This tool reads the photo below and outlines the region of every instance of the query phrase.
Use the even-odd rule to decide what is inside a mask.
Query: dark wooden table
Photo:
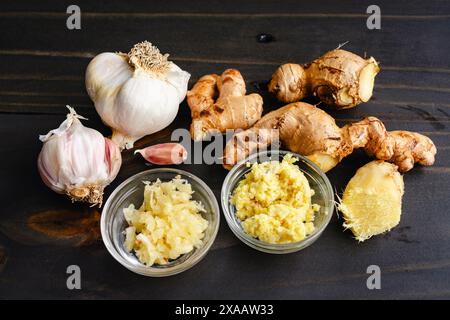
[[[68,30],[66,9],[73,1],[1,1],[0,24],[0,196],[0,298],[159,298],[256,298],[294,299],[308,298],[450,298],[450,1],[376,1],[381,9],[381,30],[368,30],[366,10],[371,1],[225,1],[221,0],[183,1],[75,1],[81,8],[81,30]],[[342,219],[336,215],[322,236],[313,246],[295,254],[276,256],[258,252],[241,243],[230,231],[223,217],[217,239],[207,257],[190,271],[168,278],[147,278],[129,272],[111,257],[102,243],[99,231],[100,210],[81,204],[74,204],[46,188],[38,176],[36,159],[42,145],[37,136],[58,126],[65,117],[67,104],[74,106],[79,113],[89,118],[87,124],[107,135],[111,132],[101,122],[85,90],[84,81],[85,68],[93,56],[104,51],[127,51],[133,44],[147,39],[158,45],[162,52],[169,52],[176,63],[192,74],[191,84],[203,74],[222,71],[230,67],[239,68],[246,79],[249,92],[258,92],[264,96],[266,111],[281,106],[266,91],[265,83],[279,64],[290,61],[307,62],[344,42],[349,41],[345,48],[361,55],[372,55],[380,61],[382,70],[376,79],[374,96],[370,102],[350,110],[329,112],[342,124],[370,115],[380,117],[389,129],[414,130],[432,137],[439,150],[434,167],[418,167],[404,175],[406,188],[401,224],[389,233],[359,244],[342,226]],[[356,152],[328,174],[337,192],[341,192],[357,168],[370,160],[361,152]],[[226,171],[219,165],[180,165],[206,181],[218,197]],[[187,104],[183,102],[176,120],[169,128],[139,141],[137,147],[169,141],[172,129],[189,127],[190,119]],[[142,159],[128,151],[123,153],[124,163],[118,177],[108,189],[106,196],[127,177],[148,168]],[[66,267],[74,264],[80,266],[82,273],[82,290],[68,290],[66,286]],[[381,290],[367,290],[368,265],[378,265],[381,269]],[[260,32],[275,36],[275,42],[257,43],[256,36]]]

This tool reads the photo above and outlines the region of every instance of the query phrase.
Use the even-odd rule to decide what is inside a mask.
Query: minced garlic
[[[314,231],[314,215],[319,209],[319,205],[311,203],[311,199],[314,194],[314,190],[310,186],[307,179],[301,170],[294,163],[298,160],[290,154],[286,154],[282,161],[272,161],[252,164],[250,172],[246,174],[244,179],[240,181],[233,193],[230,201],[236,208],[236,215],[241,220],[244,231],[253,237],[265,242],[275,244],[296,242],[303,239]]]
[[[156,264],[167,264],[170,260],[177,259],[180,255],[185,254],[200,246],[209,222],[203,218],[200,213],[205,211],[201,203],[191,200],[193,191],[191,185],[185,180],[178,176],[168,182],[162,182],[158,180],[152,184],[147,183],[144,190],[144,201],[139,209],[135,209],[134,204],[124,209],[124,215],[129,225],[125,232],[125,249],[130,252],[133,250],[140,261],[149,266]]]

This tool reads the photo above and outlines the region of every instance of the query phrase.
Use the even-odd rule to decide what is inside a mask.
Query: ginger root
[[[246,129],[252,126],[255,122],[261,118],[263,107],[263,99],[259,94],[255,94],[246,95],[246,89],[244,80],[240,72],[235,69],[226,69],[221,76],[214,74],[202,76],[191,90],[187,94],[187,101],[191,111],[191,115],[193,120],[190,129],[191,135],[194,140],[202,140],[214,131],[223,133],[228,129]]]
[[[351,230],[358,241],[364,241],[376,235],[389,231],[400,222],[402,198],[404,191],[404,185],[403,178],[397,170],[397,166],[380,160],[376,160],[368,163],[359,169],[346,186],[341,203],[338,208],[343,214],[345,221],[343,226]]]
[[[360,121],[346,125],[339,129],[334,119],[324,111],[307,103],[297,102],[285,106],[269,113],[264,116],[250,129],[237,133],[228,142],[224,151],[224,167],[228,169],[241,160],[260,149],[266,148],[270,144],[278,141],[291,151],[306,156],[320,167],[325,172],[333,168],[345,157],[352,153],[354,149],[363,148],[367,154],[381,160],[389,161],[397,165],[400,172],[410,171],[416,162],[429,167],[434,163],[436,151],[434,143],[427,137],[417,133],[406,131],[387,131],[383,123],[375,117],[367,117]]]
[[[283,102],[289,103],[297,101],[309,96],[314,95],[327,106],[334,107],[340,109],[352,108],[361,103],[366,102],[371,98],[373,90],[375,77],[380,70],[376,61],[373,57],[364,59],[357,55],[342,49],[336,49],[326,53],[321,57],[306,65],[292,64],[291,63],[282,65],[275,71],[269,84],[269,91],[275,94],[278,99]]]

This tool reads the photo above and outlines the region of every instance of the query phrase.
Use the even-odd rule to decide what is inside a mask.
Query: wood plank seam
[[[140,18],[179,17],[204,18],[204,17],[227,18],[313,18],[343,18],[347,19],[352,18],[358,18],[365,19],[369,16],[367,14],[349,13],[206,13],[180,13],[136,12],[83,12],[83,17],[92,18],[102,17],[113,18]],[[45,17],[49,18],[66,17],[68,15],[64,12],[30,12],[13,11],[9,12],[1,12],[0,17]],[[383,15],[383,19],[408,20],[450,19],[450,15],[446,14],[441,15]]]
[[[96,56],[99,52],[61,51],[54,51],[32,50],[19,49],[15,50],[0,50],[0,55],[35,56],[62,57],[85,58],[90,59]],[[261,65],[278,66],[286,61],[275,61],[253,60],[216,59],[196,58],[171,55],[171,60],[184,62],[194,62],[210,64],[220,64]],[[450,73],[450,69],[444,68],[437,68],[422,66],[391,66],[383,65],[382,70],[398,71],[421,72]]]

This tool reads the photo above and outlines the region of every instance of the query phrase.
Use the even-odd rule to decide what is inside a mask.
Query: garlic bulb
[[[77,114],[73,108],[67,106],[70,111],[65,121],[56,129],[52,130],[45,135],[40,135],[40,140],[44,143],[38,158],[38,169],[42,179],[47,186],[58,193],[65,193],[74,201],[82,201],[101,206],[103,195],[103,190],[116,176],[122,163],[120,151],[117,145],[108,138],[103,137],[101,133],[93,129],[83,126],[79,119],[85,119]]]
[[[97,55],[88,65],[85,79],[87,92],[94,103],[97,111],[102,119],[113,131],[112,140],[118,144],[120,148],[132,148],[135,141],[145,136],[161,130],[169,125],[174,119],[178,111],[179,105],[185,97],[190,74],[182,70],[172,62],[168,60],[168,54],[162,55],[157,48],[149,42],[145,41],[135,45],[128,54],[107,52]]]

